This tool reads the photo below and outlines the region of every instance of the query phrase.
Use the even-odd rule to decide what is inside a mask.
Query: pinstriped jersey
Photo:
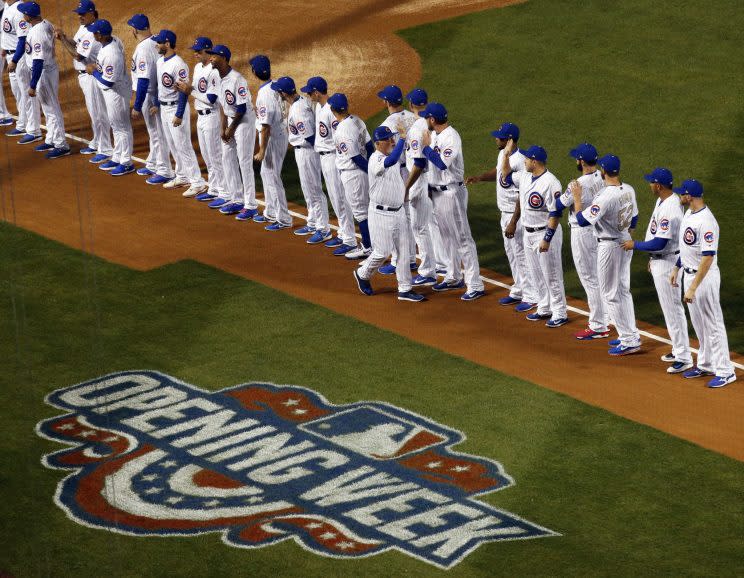
[[[85,58],[84,62],[79,61],[76,57],[73,61],[73,65],[76,70],[81,71],[86,70],[86,64],[96,62],[98,53],[101,48],[101,44],[95,40],[93,33],[89,31],[85,25],[81,25],[74,36],[74,40],[77,54]]]
[[[550,211],[555,210],[555,202],[561,192],[561,184],[555,176],[548,170],[536,177],[526,170],[511,174],[513,181],[518,188],[521,212],[520,219],[524,227],[537,228],[547,226]]]
[[[149,79],[148,94],[152,95],[156,95],[158,91],[157,66],[157,61],[159,57],[157,45],[151,38],[147,38],[139,43],[136,47],[133,55],[131,64],[132,80],[132,90],[136,91],[138,78]]]
[[[179,92],[176,87],[176,82],[179,81],[189,83],[189,70],[184,60],[178,54],[174,54],[167,58],[162,55],[157,61],[158,91],[158,97],[160,101],[169,102],[174,102],[178,100]]]
[[[366,158],[366,151],[365,144],[371,140],[371,138],[364,122],[357,117],[350,115],[339,122],[334,133],[334,140],[336,147],[336,165],[339,170],[351,170],[358,169],[356,163],[352,160],[354,156],[361,155]]]
[[[295,102],[290,105],[287,119],[289,135],[289,142],[292,146],[297,147],[312,148],[310,144],[306,139],[312,137],[315,132],[315,120],[312,105],[306,98],[299,96]]]
[[[577,180],[581,187],[582,193],[581,197],[582,203],[582,208],[590,207],[594,199],[604,187],[604,181],[599,170],[595,172],[580,176]],[[569,209],[569,222],[573,227],[578,225],[577,219],[574,210],[573,193],[568,189],[562,193],[560,199],[562,204]]]
[[[329,104],[322,105],[318,102],[315,107],[315,116],[316,120],[315,133],[315,150],[318,152],[328,152],[335,151],[336,148],[333,135],[337,122]]]
[[[370,203],[374,205],[382,205],[392,207],[399,207],[403,204],[405,195],[405,186],[400,172],[398,163],[390,167],[385,167],[384,162],[388,157],[379,151],[375,151],[370,157],[368,163],[369,191]]]
[[[31,68],[34,60],[42,59],[44,63],[44,69],[56,68],[57,66],[54,49],[54,30],[52,25],[47,20],[44,20],[32,26],[26,38],[26,52],[25,57],[27,66]]]
[[[695,212],[689,209],[685,213],[680,225],[679,239],[680,259],[683,267],[697,269],[703,257],[703,252],[714,252],[712,268],[717,268],[717,255],[719,240],[719,226],[711,210],[707,206]]]
[[[684,215],[683,210],[678,195],[671,194],[666,200],[657,199],[657,201],[646,231],[645,241],[649,241],[656,237],[668,240],[666,247],[663,250],[664,253],[673,253],[677,251],[679,247],[679,228]]]
[[[0,37],[0,47],[4,50],[14,52],[18,43],[18,37],[22,37],[27,35],[31,25],[25,21],[23,15],[18,11],[18,7],[22,2],[17,2],[11,5],[5,4],[2,19],[2,34]]]
[[[215,110],[216,106],[211,103],[207,97],[208,94],[218,95],[220,82],[219,72],[209,63],[205,65],[200,62],[195,65],[194,69],[192,85],[192,95],[195,101],[195,109],[198,111],[211,110]]]

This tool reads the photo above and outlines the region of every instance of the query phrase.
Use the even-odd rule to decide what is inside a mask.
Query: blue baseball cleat
[[[718,388],[723,387],[728,384],[736,381],[736,377],[735,373],[728,376],[716,376],[706,384],[708,388]]]
[[[466,301],[473,301],[478,299],[486,295],[485,290],[479,291],[473,291],[467,292],[461,296],[461,300]]]
[[[47,152],[53,150],[55,147],[52,145],[47,143],[43,143],[43,144],[37,146],[33,149],[37,152]]]
[[[515,311],[520,313],[524,313],[536,308],[538,304],[525,302],[524,301],[515,307]]]
[[[444,282],[438,283],[432,286],[433,291],[441,292],[458,289],[465,287],[464,279],[457,282]]]
[[[426,300],[426,296],[410,291],[405,292],[398,292],[398,300],[404,301],[417,302],[421,302]]]
[[[701,377],[714,375],[713,373],[699,368],[695,366],[688,370],[683,373],[683,377],[687,379],[692,379]]]
[[[99,169],[105,171],[111,171],[120,165],[120,164],[110,160],[108,161],[103,163],[99,165]]]
[[[121,164],[110,172],[110,175],[116,177],[121,176],[135,172],[135,168],[133,164],[129,163],[131,164],[125,165],[121,165]]]
[[[371,284],[368,280],[362,279],[359,275],[357,270],[355,269],[353,273],[355,279],[359,290],[363,295],[370,296],[374,294]]]
[[[378,268],[378,272],[381,274],[386,275],[392,275],[396,273],[396,268],[394,265],[390,264],[386,264]]]
[[[621,340],[619,339],[615,339],[608,342],[608,345],[612,347],[615,347],[621,344]]]
[[[353,246],[344,244],[339,245],[333,252],[333,256],[343,256],[347,253],[356,250],[357,246]]]
[[[265,215],[259,214],[255,216],[254,215],[253,221],[259,223],[265,223],[269,222],[269,220]]]
[[[235,216],[236,220],[243,221],[249,221],[253,219],[258,213],[258,209],[248,209],[244,208]]]
[[[521,298],[514,298],[510,296],[508,296],[499,299],[499,304],[503,306],[507,306],[514,305],[522,302]]]
[[[267,225],[264,230],[271,231],[277,231],[285,229],[291,228],[291,225],[287,224],[283,224],[278,222]]]
[[[315,233],[315,229],[306,225],[305,225],[293,231],[294,234],[298,236],[302,236],[311,235]]]
[[[9,117],[5,117],[7,118],[0,119],[0,126],[8,126],[13,124],[14,122],[13,118]]]
[[[16,144],[23,145],[31,144],[42,140],[42,136],[40,135],[25,134]]]
[[[330,230],[325,231],[316,231],[311,237],[307,239],[306,243],[313,245],[319,244],[324,242],[331,238],[332,234]]]
[[[329,248],[333,248],[341,246],[343,244],[342,240],[338,237],[334,237],[326,242],[324,246]]]
[[[68,148],[55,148],[46,154],[46,159],[55,159],[71,155],[71,150]]]
[[[229,203],[228,199],[218,198],[208,203],[208,207],[212,209],[217,209]]]
[[[532,321],[548,320],[553,316],[549,313],[545,314],[541,314],[536,312],[534,313],[528,314],[526,317],[527,320]]]
[[[219,208],[220,213],[227,215],[233,215],[237,214],[242,211],[244,207],[243,203],[232,202],[234,203],[228,203]]]
[[[418,275],[413,279],[412,284],[415,286],[431,286],[436,284],[437,282],[436,278],[432,277],[428,277],[420,275]]]
[[[10,131],[5,133],[6,136],[11,137],[15,137],[25,135],[25,132],[16,128],[15,128],[10,130]]]
[[[79,153],[83,155],[93,155],[97,153],[97,150],[90,147],[85,147],[81,149],[80,149]]]
[[[568,318],[559,318],[561,319],[552,320],[552,319],[546,322],[546,326],[550,328],[554,328],[559,327],[568,323],[569,322]]]
[[[164,176],[155,174],[146,179],[146,184],[155,186],[164,184],[169,182],[174,179]]]
[[[140,176],[151,176],[155,174],[154,172],[149,169],[145,167],[140,167],[142,168],[137,169],[136,173]]]
[[[621,344],[621,345],[612,348],[608,350],[609,355],[614,356],[623,356],[632,354],[636,353],[640,351],[640,345],[636,346],[625,346]]]
[[[88,161],[92,164],[98,164],[103,162],[109,160],[110,157],[104,154],[97,154]]]

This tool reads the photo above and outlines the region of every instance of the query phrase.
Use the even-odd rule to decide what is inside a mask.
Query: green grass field
[[[111,371],[154,368],[204,388],[215,389],[255,380],[302,385],[316,389],[336,404],[374,398],[398,405],[464,431],[469,439],[457,449],[501,461],[517,485],[482,499],[561,533],[561,537],[483,545],[447,574],[451,576],[544,575],[733,575],[743,553],[744,509],[740,496],[744,465],[547,390],[417,344],[362,323],[193,262],[182,262],[143,274],[112,265],[3,223],[0,227],[0,351],[4,363],[0,391],[5,438],[0,443],[0,539],[0,568],[18,576],[117,576],[230,575],[324,576],[373,575],[433,576],[445,573],[397,552],[358,561],[337,561],[306,552],[292,542],[250,551],[224,546],[216,534],[191,538],[135,538],[83,527],[67,519],[51,501],[57,484],[66,473],[42,468],[39,457],[63,447],[35,436],[34,425],[40,420],[61,413],[43,403],[46,393]]]

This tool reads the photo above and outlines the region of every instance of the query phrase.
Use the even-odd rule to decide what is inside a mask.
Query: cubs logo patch
[[[298,131],[295,125],[289,124],[288,126],[291,134],[296,135],[298,134]]]
[[[453,153],[452,149],[448,148],[444,150],[442,154],[445,158],[449,158],[451,157]]]
[[[417,151],[419,148],[419,141],[416,139],[414,139],[410,141],[410,148]]]
[[[112,76],[114,72],[114,67],[110,65],[105,68],[105,74],[109,76]]]
[[[513,180],[511,172],[510,174],[506,175],[500,175],[499,179],[499,183],[501,187],[507,189],[513,187]]]
[[[532,192],[528,198],[528,202],[531,208],[536,209],[543,207],[544,201],[543,197],[537,192]]]
[[[187,79],[188,75],[188,73],[186,69],[181,69],[178,71],[178,75],[179,79],[183,80]]]
[[[133,72],[137,71],[136,70],[135,60],[133,58],[131,61],[131,71]],[[140,63],[141,66],[144,63]]]
[[[197,88],[199,92],[204,93],[206,93],[208,85],[208,83],[206,79],[202,77],[203,78],[200,78],[197,84]]]
[[[657,231],[657,224],[655,219],[653,217],[650,224],[649,230],[651,234],[655,234]]]
[[[84,50],[88,50],[90,47],[91,43],[89,39],[86,39],[82,41],[82,47]]]
[[[339,122],[338,120],[334,120],[331,125],[333,130],[336,130],[339,124]]]
[[[3,32],[8,33],[12,32],[12,26],[9,20],[8,19],[4,19],[2,28]]]
[[[301,122],[296,123],[297,131],[302,132],[306,131],[305,130],[305,127],[304,122],[300,121]]]
[[[437,154],[440,154],[441,150],[438,146],[434,146],[433,149]]]
[[[174,82],[174,78],[170,75],[166,73],[163,73],[161,77],[161,81],[164,87],[169,88],[173,86]]]
[[[714,239],[714,235],[712,231],[708,231],[703,236],[706,243],[713,243]]]
[[[26,31],[28,28],[29,24],[25,20],[21,20],[18,25],[18,26],[22,31]]]
[[[32,49],[30,44],[26,42],[25,47],[25,53],[29,55],[32,53]]]
[[[320,135],[322,138],[326,138],[329,134],[329,130],[326,124],[322,122],[320,122],[318,126],[318,130]]]
[[[590,209],[590,214],[593,216],[597,216],[600,212],[600,207],[597,205],[592,205]]]
[[[348,151],[348,147],[346,143],[345,142],[341,142],[339,145],[339,148],[340,152],[345,153]]]
[[[239,96],[242,98],[246,98],[247,96],[247,91],[246,87],[242,86],[240,86],[237,91]]]
[[[43,465],[70,472],[58,485],[54,500],[70,519],[86,526],[141,536],[185,536],[219,532],[225,545],[258,549],[290,539],[315,554],[342,559],[363,558],[393,549],[442,568],[451,568],[484,543],[551,536],[557,533],[475,498],[515,484],[499,462],[451,450],[466,439],[463,433],[395,406],[379,402],[360,402],[337,406],[312,389],[252,382],[212,393],[157,372],[119,372],[50,393],[46,402],[66,413],[38,423],[36,433],[45,438],[72,446],[44,456]]]
[[[41,49],[42,47],[40,43],[35,43],[33,46],[33,48],[34,52],[39,53],[41,52]]]
[[[659,226],[659,228],[663,231],[668,231],[670,226],[670,223],[668,219],[664,218],[660,221]]]
[[[147,67],[146,63],[145,61],[141,61],[138,66],[140,71],[145,71]],[[134,68],[133,69],[134,71]]]
[[[96,70],[100,73],[104,72],[103,71],[102,67],[100,63],[96,63]]]
[[[694,245],[697,240],[697,236],[695,231],[691,227],[687,227],[683,234],[683,241],[688,245]]]
[[[258,110],[259,116],[263,118],[264,117],[266,117],[267,113],[267,109],[265,106],[261,106]]]
[[[226,90],[224,94],[226,103],[229,105],[233,105],[235,102],[235,96],[231,91],[227,90]]]

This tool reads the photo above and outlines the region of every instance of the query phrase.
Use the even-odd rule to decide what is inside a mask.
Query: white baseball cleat
[[[350,251],[345,254],[345,258],[351,260],[364,259],[370,256],[372,251],[371,248],[366,248],[359,246],[356,250]]]
[[[190,186],[190,181],[186,179],[179,179],[175,178],[162,185],[164,189],[170,189]]]
[[[182,193],[182,197],[193,197],[200,194],[208,191],[208,186],[204,185],[198,186],[200,185],[191,185],[187,190]]]

